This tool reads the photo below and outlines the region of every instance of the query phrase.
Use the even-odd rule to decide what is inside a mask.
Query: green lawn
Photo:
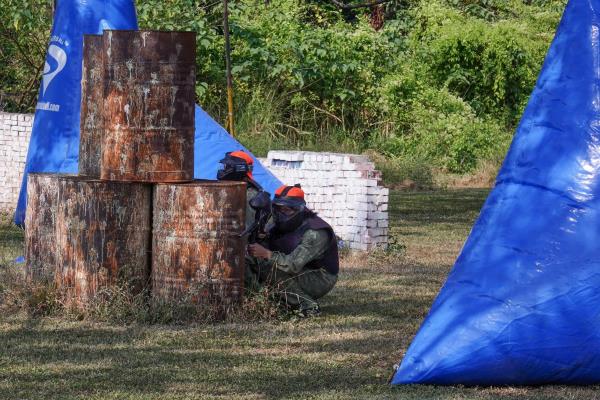
[[[392,365],[400,360],[445,278],[487,194],[486,190],[468,190],[422,193],[393,193],[391,210],[393,237],[406,247],[404,253],[393,255],[350,256],[345,258],[341,278],[335,290],[322,301],[323,316],[312,320],[260,323],[183,326],[121,326],[102,323],[80,322],[54,318],[31,319],[21,315],[4,315],[0,317],[0,398],[37,399],[96,399],[289,398],[333,399],[338,398],[465,399],[583,399],[600,397],[599,387],[476,388],[416,386],[391,388],[385,384],[392,371]],[[19,255],[23,232],[5,225],[0,227],[1,249],[4,259]]]

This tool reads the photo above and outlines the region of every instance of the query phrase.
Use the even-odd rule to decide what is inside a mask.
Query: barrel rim
[[[62,177],[68,177],[79,176],[76,174],[63,173],[51,172],[28,172],[27,174],[28,178],[30,176],[38,176],[42,177],[49,176],[55,176],[59,178]]]
[[[92,177],[84,175],[76,174],[78,175],[66,176],[59,176],[59,180],[63,180],[78,181],[76,182],[82,181],[86,181],[91,182],[96,181],[101,182],[101,180],[100,179],[96,177]]]
[[[59,175],[58,179],[62,181],[78,182],[93,183],[113,184],[122,185],[138,185],[151,186],[152,184],[148,182],[121,181],[102,179],[96,177],[81,175],[73,174],[75,175]]]
[[[146,32],[153,33],[188,33],[196,35],[198,33],[195,31],[173,30],[144,30],[122,29],[106,29],[102,31],[104,32],[137,32],[142,33]]]
[[[129,183],[135,183],[152,185],[161,184],[184,184],[193,182],[193,179],[186,178],[184,179],[178,179],[176,180],[168,178],[150,178],[144,179],[139,177],[121,176],[111,176],[104,179],[101,174],[101,177],[97,179],[106,182]],[[109,170],[107,169],[103,171],[109,171],[104,174],[104,176],[109,175],[117,170]]]
[[[175,182],[171,183],[167,182],[155,183],[155,186],[167,186],[190,187],[228,187],[245,186],[247,182],[241,181],[224,181],[204,179],[195,179],[188,182],[180,182],[182,183]]]

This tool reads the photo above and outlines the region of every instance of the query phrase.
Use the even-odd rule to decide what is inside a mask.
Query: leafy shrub
[[[381,138],[375,144],[388,154],[405,157],[410,156],[418,159],[430,161],[432,165],[440,166],[452,172],[468,172],[476,166],[479,159],[489,156],[500,141],[508,137],[497,124],[477,117],[473,109],[465,101],[446,90],[429,86],[419,78],[419,73],[406,72],[390,79],[383,91],[382,102],[392,119],[392,124],[395,128],[387,137]]]
[[[313,6],[294,0],[283,0],[275,7],[249,7],[234,14],[234,34],[233,71],[236,81],[236,94],[242,102],[239,106],[243,109],[255,95],[255,88],[272,87],[272,93],[277,93],[276,106],[280,116],[278,130],[292,142],[320,141],[331,132],[341,128],[350,135],[360,137],[366,135],[363,123],[375,117],[377,85],[373,85],[385,74],[388,61],[381,56],[389,53],[391,44],[388,40],[376,34],[364,18],[351,25],[345,23],[337,12],[326,18],[327,23],[306,24],[306,9]],[[270,107],[273,103],[268,98],[264,107]]]
[[[421,21],[420,28],[414,31],[412,44],[415,52],[423,59],[427,74],[438,87],[446,88],[451,92],[469,103],[478,116],[493,116],[509,125],[514,126],[527,100],[536,78],[548,43],[535,38],[521,26],[510,21],[490,23],[477,19],[469,18],[457,12],[448,9],[434,1],[421,8],[417,16]]]
[[[37,99],[46,49],[45,47],[50,33],[51,21],[51,13],[50,2],[45,0],[3,0],[0,9],[0,58],[0,111],[29,112],[34,109]]]

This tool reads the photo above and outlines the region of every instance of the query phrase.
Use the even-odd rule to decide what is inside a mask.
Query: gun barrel
[[[255,222],[247,228],[241,233],[240,232],[239,237],[243,237],[251,234],[254,230],[258,229],[258,224],[259,223]]]

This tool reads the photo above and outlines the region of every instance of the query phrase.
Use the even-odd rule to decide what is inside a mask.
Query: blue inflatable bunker
[[[496,183],[454,267],[394,376],[392,384],[538,385],[543,384],[591,384],[600,382],[600,0],[571,0],[567,6],[532,95]]]
[[[81,79],[83,34],[101,34],[104,29],[138,29],[134,4],[132,0],[58,0],[56,10],[32,130],[23,180],[15,217],[15,224],[22,225],[25,217],[27,172],[78,173]],[[227,151],[246,150],[243,146],[231,137],[223,128],[198,106],[196,106],[195,121],[195,146],[194,177],[202,179],[215,179],[220,160]],[[255,159],[254,177],[268,192],[273,193],[281,183]]]

